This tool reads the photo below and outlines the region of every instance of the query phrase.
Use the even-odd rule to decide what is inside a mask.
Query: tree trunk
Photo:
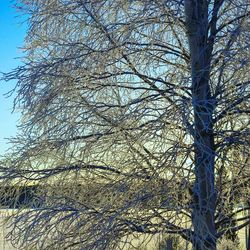
[[[216,194],[214,184],[214,139],[213,132],[212,115],[214,107],[214,101],[211,97],[211,93],[209,85],[210,69],[210,60],[212,48],[208,43],[208,6],[206,0],[185,0],[186,28],[189,42],[192,78],[192,95],[194,118],[194,129],[193,133],[195,153],[195,183],[193,189],[193,202],[192,221],[194,232],[192,241],[194,249],[198,250],[211,249],[216,249],[216,230],[214,220],[214,215],[216,199]]]

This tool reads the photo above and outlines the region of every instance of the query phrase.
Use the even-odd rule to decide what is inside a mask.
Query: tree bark
[[[208,5],[206,0],[185,0],[186,28],[189,42],[192,80],[192,95],[194,118],[194,136],[195,158],[195,183],[193,189],[192,221],[194,233],[192,241],[194,249],[198,250],[211,249],[216,249],[216,230],[214,221],[214,217],[216,198],[216,193],[214,183],[214,139],[213,132],[212,115],[215,103],[211,96],[209,84],[210,70],[210,66],[212,47],[208,43]]]

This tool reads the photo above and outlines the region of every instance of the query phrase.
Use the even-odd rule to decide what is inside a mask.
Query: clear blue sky
[[[21,25],[21,21],[25,18],[20,16],[20,13],[17,13],[15,9],[11,7],[13,5],[13,1],[7,0],[0,0],[0,71],[5,72],[9,71],[19,65],[20,65],[20,60],[15,58],[21,56],[21,52],[20,47],[23,45],[26,29],[25,25]],[[15,86],[15,81],[6,83],[2,82],[0,84],[0,155],[2,155],[5,151],[10,146],[5,138],[15,136],[16,132],[16,125],[20,114],[16,113],[12,114],[13,97],[7,98],[3,95]]]

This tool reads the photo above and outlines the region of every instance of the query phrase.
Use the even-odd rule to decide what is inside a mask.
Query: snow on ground
[[[0,250],[18,250],[18,249],[13,247],[10,242],[7,241],[4,237],[5,234],[6,236],[7,230],[5,226],[4,228],[3,222],[6,217],[7,214],[12,212],[14,210],[8,209],[0,209]],[[144,247],[143,249],[148,249],[152,250],[153,248],[157,249],[159,246],[159,239],[157,236],[157,239],[147,243],[146,246],[143,243]],[[245,246],[245,229],[241,229],[243,230],[240,230],[239,234],[241,245],[240,249],[245,250],[243,249],[247,249],[243,246]],[[135,245],[137,245],[136,243]],[[190,247],[190,244],[189,245]]]

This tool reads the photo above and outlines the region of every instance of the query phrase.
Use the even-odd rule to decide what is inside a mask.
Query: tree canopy
[[[35,183],[42,188],[38,192],[44,204],[36,209],[20,209],[12,219],[13,232],[11,236],[13,241],[26,247],[37,247],[41,249],[111,249],[127,247],[134,235],[178,234],[192,243],[195,249],[216,249],[216,241],[226,234],[235,232],[250,223],[250,217],[242,215],[242,211],[249,211],[249,71],[250,47],[249,18],[250,4],[243,0],[171,0],[131,1],[117,0],[113,1],[91,0],[22,0],[16,6],[29,15],[29,27],[24,48],[23,65],[4,75],[4,80],[17,79],[15,108],[22,111],[19,134],[12,141],[12,149],[1,163],[1,178],[4,186],[10,183]]]

